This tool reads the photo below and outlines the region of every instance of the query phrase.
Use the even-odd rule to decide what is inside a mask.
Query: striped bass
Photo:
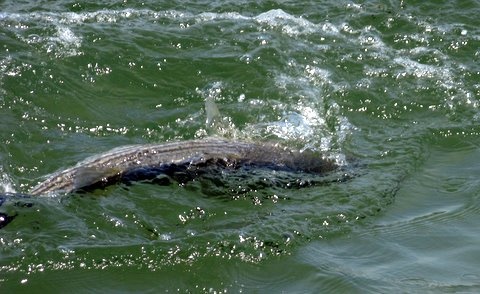
[[[217,138],[202,139],[160,144],[134,145],[117,148],[99,155],[88,158],[71,167],[52,174],[44,181],[35,186],[29,193],[33,195],[38,195],[54,193],[70,193],[75,191],[82,190],[99,185],[104,186],[120,181],[128,174],[135,174],[137,179],[141,179],[142,172],[156,171],[160,172],[162,168],[174,165],[197,166],[204,164],[219,164],[235,168],[244,165],[251,165],[275,169],[283,169],[320,174],[336,169],[337,165],[331,160],[327,159],[312,151],[293,151],[275,144],[234,141]]]

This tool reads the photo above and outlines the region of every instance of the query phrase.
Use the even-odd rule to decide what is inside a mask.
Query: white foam
[[[396,64],[401,65],[405,70],[403,73],[414,76],[420,78],[425,77],[432,78],[438,76],[441,71],[440,71],[438,67],[430,65],[422,64],[416,61],[403,57],[402,58],[398,57],[393,60]]]
[[[285,31],[289,31],[293,34],[314,33],[320,30],[336,33],[340,32],[339,28],[328,22],[321,24],[315,24],[304,18],[289,14],[280,9],[271,10],[252,17],[243,15],[237,12],[227,12],[219,13],[205,12],[195,15],[189,12],[172,10],[164,11],[157,11],[145,9],[134,9],[112,10],[105,9],[97,11],[76,13],[74,12],[42,12],[20,13],[0,13],[0,21],[21,22],[29,22],[38,23],[38,22],[67,25],[71,24],[100,23],[115,23],[124,20],[128,20],[140,18],[148,21],[161,18],[184,21],[187,20],[193,20],[200,22],[219,20],[237,20],[254,21],[262,24],[266,24],[272,27],[279,28]]]
[[[297,36],[307,34],[321,33],[341,37],[340,30],[337,26],[327,22],[319,24],[315,24],[304,18],[292,15],[280,9],[271,10],[252,17],[235,12],[214,13],[206,12],[195,15],[188,12],[180,12],[175,10],[163,11],[157,11],[145,9],[125,9],[121,10],[103,10],[77,13],[73,12],[60,12],[0,13],[0,22],[4,21],[18,28],[16,32],[19,38],[30,44],[41,44],[46,51],[54,54],[58,57],[68,57],[82,54],[80,49],[82,38],[73,25],[82,25],[92,23],[114,23],[139,19],[143,21],[151,22],[162,18],[184,22],[194,22],[199,23],[220,20],[229,20],[242,21],[246,24],[252,22],[269,27],[291,36]],[[28,34],[29,29],[39,28],[45,31],[47,35]],[[54,26],[56,33],[51,34],[47,28]],[[266,28],[259,26],[258,31],[264,30]]]
[[[275,81],[277,87],[294,96],[289,104],[283,107],[289,107],[289,110],[283,109],[286,113],[279,122],[271,122],[266,128],[267,132],[275,135],[287,141],[300,142],[305,148],[323,151],[331,151],[334,146],[339,145],[344,141],[353,128],[346,117],[342,116],[339,106],[332,102],[326,102],[324,98],[335,89],[344,87],[344,85],[335,83],[332,79],[332,72],[322,67],[315,61],[310,64],[302,65],[293,60],[288,63],[292,70],[292,74],[286,74],[284,70],[276,72]],[[343,157],[338,154],[333,156],[334,160],[338,160]],[[333,131],[331,122],[335,122]]]
[[[303,34],[310,34],[318,30],[316,25],[305,19],[300,17],[293,16],[287,13],[280,9],[274,9],[260,14],[253,18],[258,22],[262,24],[266,24],[274,28],[279,29],[288,34],[293,36]]]
[[[0,192],[3,193],[14,193],[16,192],[13,186],[13,182],[9,175],[4,172],[2,166],[0,166]]]
[[[321,68],[315,65],[306,65],[304,70],[305,74],[310,80],[316,84],[327,84],[331,83],[330,76],[331,76],[331,72],[327,70]]]
[[[54,53],[58,57],[67,57],[80,55],[83,53],[79,50],[81,46],[81,37],[75,35],[71,29],[67,27],[63,26],[57,26],[57,33],[53,36],[45,38],[46,42],[44,45],[44,47],[48,53]]]
[[[13,27],[18,38],[31,45],[39,45],[48,53],[54,54],[57,57],[65,57],[74,56],[82,54],[80,50],[82,38],[75,33],[72,28],[63,23],[72,23],[72,20],[78,21],[81,17],[77,14],[73,13],[34,12],[25,14],[13,13],[4,13],[0,14],[0,22],[4,21],[8,23],[10,27]],[[40,29],[46,34],[30,33],[33,30],[37,31]]]
[[[314,134],[314,130],[311,126],[307,119],[301,113],[292,112],[287,114],[279,121],[268,124],[266,128],[267,132],[271,133],[278,137],[288,141],[289,140],[297,139],[298,140],[305,140],[310,137]]]
[[[248,17],[247,17],[235,12],[217,13],[207,12],[205,12],[195,16],[196,21],[199,22],[208,22],[216,20],[249,20],[252,18]]]

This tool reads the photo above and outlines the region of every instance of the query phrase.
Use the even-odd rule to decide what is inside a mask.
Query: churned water
[[[66,1],[3,1],[0,5],[0,187],[2,196],[1,215],[16,218],[0,230],[0,291],[87,292],[269,292],[476,292],[480,290],[480,179],[479,99],[480,91],[480,3],[472,1],[163,1],[105,1],[101,3]],[[205,102],[209,108],[217,106],[221,115],[215,133],[224,137],[252,141],[275,141],[294,149],[318,151],[335,160],[353,175],[349,180],[299,188],[261,185],[262,179],[281,177],[276,171],[253,171],[247,176],[216,175],[185,184],[155,185],[140,183],[129,186],[119,185],[90,193],[32,198],[21,196],[46,175],[101,152],[127,144],[166,142],[206,137],[214,132],[206,124]]]

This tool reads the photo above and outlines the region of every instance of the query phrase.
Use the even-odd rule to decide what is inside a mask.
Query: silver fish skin
[[[170,165],[197,165],[210,162],[220,161],[233,166],[244,164],[264,165],[273,168],[285,168],[312,173],[324,173],[336,169],[337,165],[333,161],[326,159],[314,152],[308,151],[300,152],[287,149],[274,144],[237,141],[215,138],[202,139],[158,144],[134,145],[116,148],[102,154],[90,157],[69,168],[51,174],[45,181],[41,182],[30,191],[30,195],[38,195],[58,193],[70,193],[100,183],[112,183],[126,173],[142,169],[152,169]]]

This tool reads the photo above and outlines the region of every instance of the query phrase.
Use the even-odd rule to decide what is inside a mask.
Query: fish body
[[[243,165],[249,165],[262,166],[274,169],[285,169],[319,174],[333,170],[337,167],[333,161],[322,158],[319,154],[309,151],[300,152],[287,149],[274,144],[237,141],[215,138],[157,144],[134,145],[117,148],[99,155],[90,157],[70,168],[52,174],[32,189],[29,193],[33,195],[38,195],[54,193],[68,193],[83,189],[100,184],[106,185],[120,180],[127,174],[135,173],[137,180],[143,172],[159,171],[169,166],[199,166],[203,164],[219,163],[223,165],[235,167]]]

